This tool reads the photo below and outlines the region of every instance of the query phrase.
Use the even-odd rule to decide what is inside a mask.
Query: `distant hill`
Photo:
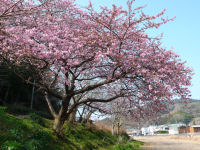
[[[174,104],[170,104],[167,110],[161,114],[161,115],[157,120],[157,122],[152,120],[141,120],[140,122],[132,121],[128,119],[124,118],[123,128],[129,129],[127,128],[135,128],[143,126],[146,126],[154,124],[168,124],[179,123],[184,123],[193,125],[194,124],[199,124],[200,126],[200,100],[193,99],[189,101],[184,102],[186,101],[179,99],[175,99],[174,102]],[[106,118],[98,122],[102,122],[107,125],[111,125],[112,123],[110,118]]]
[[[174,101],[176,102],[172,105],[169,105],[169,107],[168,111],[163,114],[159,120],[161,120],[157,123],[162,124],[178,123],[180,122],[188,124],[200,124],[200,100],[193,99],[189,101],[185,102],[182,100],[179,99]]]

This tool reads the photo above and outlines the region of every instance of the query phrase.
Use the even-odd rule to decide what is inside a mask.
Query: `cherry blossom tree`
[[[125,10],[121,7],[113,6],[113,8],[101,7],[101,11],[96,12],[91,3],[87,8],[81,8],[75,4],[74,0],[51,0],[43,2],[38,1],[37,3],[27,0],[15,5],[18,7],[11,7],[10,12],[14,12],[19,9],[29,9],[34,8],[33,13],[26,13],[8,18],[0,19],[1,28],[0,41],[0,51],[1,61],[6,62],[10,66],[18,65],[28,69],[33,76],[24,78],[19,71],[15,73],[28,83],[33,85],[43,91],[50,111],[55,120],[53,128],[57,133],[61,133],[65,121],[67,120],[74,109],[83,104],[94,103],[105,103],[113,101],[123,97],[126,103],[131,103],[133,107],[137,103],[141,105],[143,103],[158,106],[165,102],[170,102],[173,97],[177,97],[188,98],[190,93],[188,89],[192,73],[191,69],[187,67],[173,51],[163,48],[160,41],[160,37],[152,37],[146,32],[150,29],[159,28],[159,26],[172,20],[163,17],[165,10],[153,16],[149,16],[143,12],[143,7],[133,8],[134,0],[126,2],[129,9]],[[61,107],[58,113],[54,110],[49,99],[49,95],[56,97],[61,101]],[[0,0],[1,13],[5,10],[4,6],[12,6],[14,1],[8,0]],[[81,100],[73,101],[73,97],[84,94]]]

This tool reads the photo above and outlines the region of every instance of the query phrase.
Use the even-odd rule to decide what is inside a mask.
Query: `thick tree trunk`
[[[71,123],[73,123],[77,120],[76,119],[77,108],[70,114],[69,119],[70,124]]]
[[[62,137],[63,137],[63,130],[65,121],[69,119],[69,115],[63,112],[60,113],[55,117],[53,127],[54,132],[58,133],[56,134],[58,135]]]
[[[57,134],[62,135],[62,131],[64,124],[64,120],[63,122],[60,116],[57,116],[54,120],[53,129]]]
[[[51,103],[51,102],[48,97],[47,93],[45,93],[45,98],[48,105],[49,109],[51,113],[54,118],[53,130],[57,133],[58,136],[63,136],[63,132],[62,132],[64,125],[65,121],[68,119],[69,115],[67,114],[66,114],[69,104],[68,106],[69,102],[67,103],[62,103],[61,107],[58,114],[55,111]]]
[[[58,115],[57,114],[54,120],[53,130],[60,136],[62,137],[63,135],[63,130],[65,121],[69,119],[69,115],[71,114],[67,114],[65,108],[64,110],[62,105]]]

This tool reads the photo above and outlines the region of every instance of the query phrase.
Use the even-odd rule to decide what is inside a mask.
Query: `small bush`
[[[8,135],[5,133],[1,133],[0,136],[0,146],[1,144],[1,143],[7,140],[8,139]]]
[[[124,143],[125,142],[127,141],[130,140],[130,138],[127,133],[123,133],[119,135],[122,137]]]
[[[135,150],[136,149],[139,149],[141,145],[144,145],[144,142],[134,140],[132,141],[134,145]]]
[[[79,147],[83,150],[92,150],[96,148],[96,147],[89,142],[84,142],[80,143],[81,146]]]
[[[29,138],[36,141],[33,142],[39,141],[38,145],[40,142],[41,146],[41,147],[45,147],[49,145],[50,144],[51,144],[50,138],[51,140],[51,134],[53,134],[49,132],[41,129],[36,128],[34,132],[33,130],[33,135]]]
[[[24,144],[25,149],[28,150],[42,150],[40,149],[44,148],[46,147],[42,145],[44,144],[40,141],[35,139],[32,139],[28,141]]]
[[[0,106],[0,113],[2,113],[6,112],[7,108],[8,107],[2,106]]]
[[[112,149],[115,150],[133,150],[134,148],[134,146],[130,144],[124,145],[119,144],[117,145]]]
[[[154,133],[159,134],[168,134],[170,132],[166,131],[157,131]]]
[[[1,150],[22,150],[23,148],[22,149],[22,144],[15,141],[7,141],[4,143],[3,144],[1,147]]]
[[[45,126],[45,122],[44,122],[43,118],[35,113],[30,113],[29,115],[30,119],[39,124],[42,126]]]
[[[22,129],[18,128],[14,128],[16,129],[10,129],[8,130],[12,138],[18,140],[16,141],[21,141],[23,138],[24,133]]]

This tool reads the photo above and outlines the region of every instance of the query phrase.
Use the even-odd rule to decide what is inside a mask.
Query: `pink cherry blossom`
[[[192,72],[179,57],[173,51],[163,48],[159,38],[150,36],[147,31],[153,28],[157,28],[166,23],[173,20],[164,16],[165,9],[153,17],[142,12],[143,7],[133,8],[134,1],[128,2],[128,10],[125,10],[121,7],[114,6],[110,9],[102,6],[100,11],[95,11],[91,3],[87,8],[81,8],[75,4],[74,0],[61,0],[47,1],[43,4],[35,4],[28,0],[19,5],[11,0],[0,0],[0,39],[1,61],[6,60],[12,64],[18,63],[22,65],[26,64],[30,69],[37,79],[35,86],[42,89],[46,93],[61,99],[63,108],[58,115],[52,110],[52,115],[56,118],[60,113],[62,117],[67,118],[71,111],[77,106],[88,103],[107,102],[122,98],[131,107],[137,107],[148,106],[156,111],[164,107],[165,101],[170,101],[175,97],[188,98],[190,94],[188,87],[192,84],[190,83]],[[83,100],[73,105],[68,105],[72,102],[72,98],[82,94],[86,94]],[[56,88],[64,92],[55,92]],[[34,84],[26,79],[27,83]],[[14,4],[19,6],[13,8]]]

